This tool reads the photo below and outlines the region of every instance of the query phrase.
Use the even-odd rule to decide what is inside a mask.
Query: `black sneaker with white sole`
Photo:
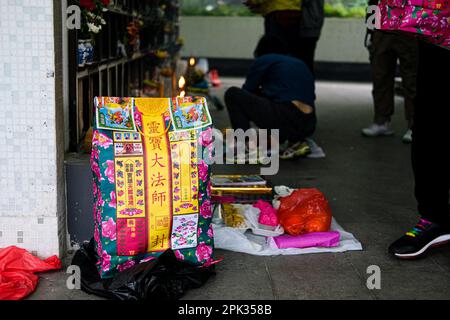
[[[421,218],[417,225],[400,238],[390,245],[389,252],[398,258],[405,259],[412,259],[420,257],[422,255],[430,248],[450,243],[450,228],[445,228],[437,224]]]

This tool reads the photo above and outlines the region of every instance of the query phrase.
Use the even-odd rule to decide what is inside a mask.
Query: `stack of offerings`
[[[260,199],[256,202],[251,204],[245,204],[229,202],[220,204],[220,210],[215,209],[213,221],[215,225],[216,237],[221,248],[239,248],[238,242],[244,239],[235,233],[221,232],[226,227],[239,231],[244,234],[249,235],[248,230],[254,235],[266,237],[266,243],[273,249],[307,248],[312,247],[335,247],[340,245],[340,232],[330,230],[332,219],[332,214],[328,202],[321,191],[314,189],[292,189],[283,196],[277,194],[272,203]],[[260,244],[264,242],[254,237],[246,239]],[[236,236],[237,242],[230,239],[220,238],[224,237]]]
[[[267,181],[258,175],[212,175],[212,200],[214,204],[214,222],[224,222],[226,226],[244,231],[250,228],[256,234],[260,234],[260,229],[266,229],[262,225],[258,223],[259,209],[255,208],[254,215],[245,217],[243,213],[243,206],[248,205],[255,205],[264,201],[267,203],[271,201],[273,197],[273,192],[272,188]],[[274,231],[279,224],[277,223],[269,227],[270,231]],[[270,233],[270,235],[275,235],[279,233]]]
[[[95,112],[91,159],[91,165],[93,173],[94,209],[95,228],[94,237],[99,260],[97,265],[101,278],[108,278],[136,264],[156,258],[166,250],[172,249],[178,259],[198,265],[209,264],[213,258],[213,233],[210,225],[212,216],[210,200],[210,169],[204,156],[210,156],[212,151],[211,118],[204,98],[189,97],[165,98],[128,98],[96,97],[95,102]]]
[[[273,197],[273,191],[268,181],[267,181],[258,175],[213,175],[211,179],[212,183],[212,188],[211,190],[213,198],[216,202],[228,202],[246,204],[254,203],[261,199],[267,201],[271,201]]]

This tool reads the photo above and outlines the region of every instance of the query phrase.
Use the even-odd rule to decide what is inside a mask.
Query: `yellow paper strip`
[[[142,114],[142,120],[145,161],[146,187],[148,230],[148,252],[157,251],[164,251],[170,247],[170,232],[172,215],[171,212],[171,184],[169,144],[165,130],[165,126],[163,114],[168,110],[168,99],[156,99],[146,100],[136,99],[136,105]]]
[[[143,157],[119,157],[115,159],[115,174],[116,184],[117,218],[138,218],[145,217],[144,181],[143,166]]]

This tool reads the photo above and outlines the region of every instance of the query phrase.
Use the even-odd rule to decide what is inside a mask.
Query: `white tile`
[[[53,13],[53,4],[51,0],[1,0],[0,5],[0,93],[5,117],[0,119],[0,147],[2,151],[0,165],[0,233],[0,248],[18,242],[15,233],[19,230],[29,230],[35,232],[24,235],[21,245],[39,253],[54,254],[58,253],[58,224],[56,218],[58,214],[56,207],[57,199],[56,168],[55,105],[54,78],[47,78],[47,72],[54,69],[53,21],[49,18]],[[31,218],[44,215],[49,218],[48,227],[37,229],[37,219]]]

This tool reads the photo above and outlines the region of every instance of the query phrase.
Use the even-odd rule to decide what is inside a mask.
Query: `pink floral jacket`
[[[379,4],[381,19],[381,30],[396,30],[413,33],[427,41],[450,50],[450,0],[381,0]]]

